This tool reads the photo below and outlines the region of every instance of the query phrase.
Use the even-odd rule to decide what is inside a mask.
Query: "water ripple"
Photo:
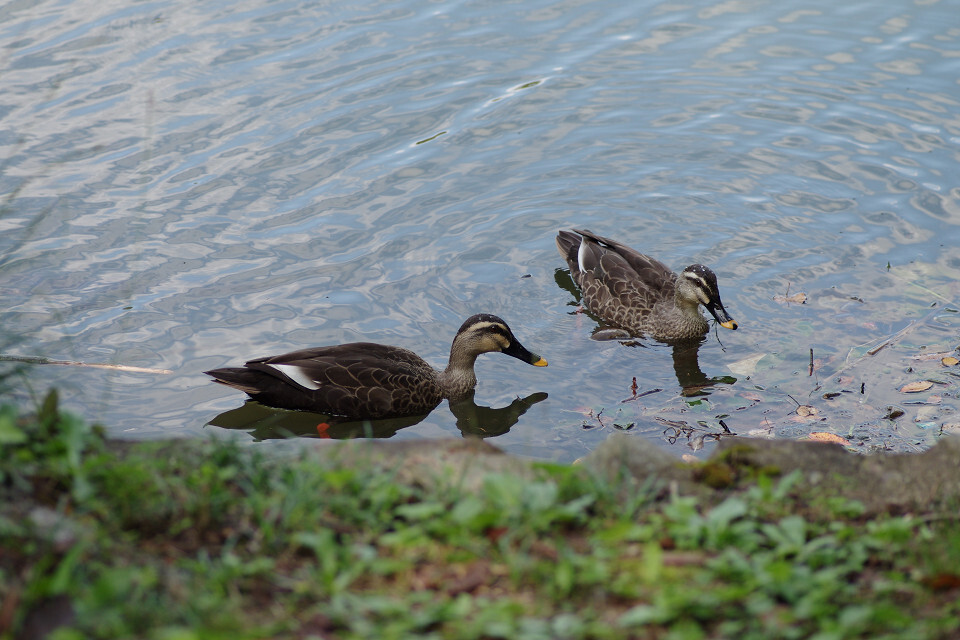
[[[251,0],[196,3],[174,0],[135,3],[54,0],[0,8],[0,66],[6,85],[0,100],[0,290],[6,302],[2,318],[17,352],[176,368],[174,379],[150,382],[134,376],[88,379],[54,371],[37,380],[65,385],[65,401],[97,413],[118,433],[148,436],[197,432],[211,410],[236,401],[204,382],[202,369],[277,350],[356,338],[401,342],[442,363],[453,331],[467,314],[482,310],[504,314],[531,346],[543,342],[559,352],[539,379],[552,396],[524,417],[541,426],[498,437],[503,446],[571,459],[601,436],[568,428],[570,406],[587,405],[642,365],[652,383],[669,389],[677,382],[656,345],[641,353],[588,342],[554,276],[561,263],[552,242],[557,228],[580,224],[621,238],[677,266],[701,259],[715,266],[745,331],[703,348],[704,366],[716,369],[748,351],[786,351],[811,327],[839,343],[863,339],[868,328],[824,319],[833,309],[825,302],[817,318],[770,303],[788,281],[809,289],[878,298],[889,286],[874,277],[882,265],[929,261],[948,274],[958,269],[942,247],[958,241],[960,190],[952,183],[960,125],[956,81],[957,32],[948,3],[857,2],[827,7],[765,1],[697,5],[548,0],[510,4],[377,2],[354,5]],[[516,381],[535,380],[492,359],[480,393],[493,402],[515,396]],[[448,418],[438,414],[419,428],[455,432]]]

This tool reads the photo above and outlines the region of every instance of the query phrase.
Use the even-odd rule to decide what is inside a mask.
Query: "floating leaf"
[[[933,386],[933,383],[927,380],[922,380],[909,383],[900,388],[900,392],[905,393],[916,393],[925,391],[929,389]]]
[[[955,366],[960,363],[960,359],[952,356],[949,356],[942,358],[941,363],[945,366]]]
[[[910,356],[911,360],[919,361],[940,360],[952,355],[953,352],[949,351],[945,351],[946,352],[927,353]]]
[[[845,446],[851,446],[851,443],[846,439],[835,434],[824,432],[813,432],[809,434],[809,439],[817,441],[836,443]]]
[[[755,371],[756,367],[759,362],[767,354],[761,353],[741,360],[728,365],[728,369],[736,375],[745,376],[751,376]]]
[[[791,303],[800,304],[804,304],[807,299],[806,293],[800,292],[789,296],[777,295],[773,297],[774,301],[783,304]]]
[[[808,405],[799,405],[796,411],[797,415],[804,417],[816,416],[819,413],[815,407]]]

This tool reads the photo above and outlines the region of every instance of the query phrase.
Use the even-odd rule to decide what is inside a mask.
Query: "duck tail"
[[[578,254],[580,246],[582,240],[581,236],[571,231],[560,230],[556,238],[556,242],[558,250],[561,255],[567,262],[572,273],[579,271],[578,258]]]
[[[222,368],[203,372],[214,378],[215,382],[231,387],[252,395],[260,391],[258,383],[263,381],[264,373],[246,368]]]

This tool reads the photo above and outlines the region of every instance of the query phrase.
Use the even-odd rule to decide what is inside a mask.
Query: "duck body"
[[[480,353],[500,351],[536,366],[546,366],[546,361],[522,346],[502,319],[490,314],[477,314],[464,322],[453,341],[449,363],[444,371],[436,370],[414,352],[400,347],[363,342],[313,348],[247,361],[244,366],[207,371],[217,382],[243,391],[262,404],[281,408],[310,411],[355,419],[397,417],[428,413],[445,398],[458,399],[470,393],[476,385],[474,363]]]
[[[701,264],[690,265],[678,275],[664,264],[621,243],[585,230],[575,229],[571,231],[561,230],[556,239],[558,250],[569,265],[571,276],[580,289],[585,307],[605,322],[638,337],[649,336],[661,342],[703,337],[710,327],[698,308],[702,304],[723,327],[736,330],[737,324],[724,309],[720,297],[716,277],[712,270]]]

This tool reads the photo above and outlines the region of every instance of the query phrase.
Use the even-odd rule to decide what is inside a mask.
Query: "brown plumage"
[[[477,314],[466,320],[452,342],[449,362],[445,370],[438,371],[413,352],[399,347],[363,342],[313,348],[249,361],[241,368],[226,368],[207,371],[217,382],[243,391],[262,404],[282,408],[304,410],[356,419],[395,417],[428,413],[445,398],[455,399],[467,395],[476,385],[474,363],[480,353],[499,351],[536,366],[546,366],[546,361],[522,346],[502,319],[491,314]]]
[[[611,325],[625,330],[636,337],[648,336],[663,341],[700,337],[707,333],[709,326],[697,307],[702,304],[721,326],[736,330],[737,324],[724,309],[720,298],[716,276],[707,266],[696,264],[686,267],[679,276],[658,260],[640,253],[621,243],[585,230],[559,231],[556,241],[560,253],[569,264],[571,276],[581,290],[584,304],[589,311]]]

